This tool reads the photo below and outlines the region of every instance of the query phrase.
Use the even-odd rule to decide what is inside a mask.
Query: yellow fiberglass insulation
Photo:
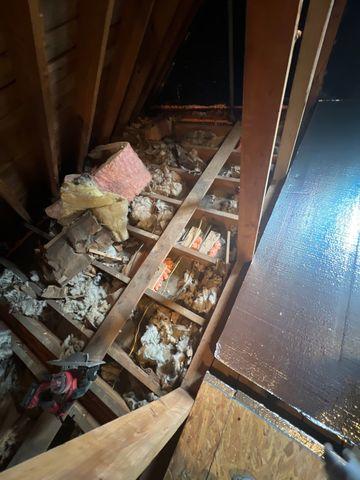
[[[85,174],[64,182],[61,188],[61,216],[58,221],[65,219],[88,209],[91,209],[99,222],[111,230],[114,236],[117,241],[122,241],[128,239],[127,225],[128,201],[119,195],[109,192],[105,192],[99,189],[97,185],[91,177]]]

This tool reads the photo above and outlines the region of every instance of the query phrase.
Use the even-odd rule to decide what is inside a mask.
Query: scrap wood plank
[[[136,1],[126,1],[121,4],[119,31],[117,33],[116,43],[112,61],[110,65],[107,79],[104,88],[104,93],[96,116],[94,136],[99,139],[99,143],[108,143],[115,126],[120,106],[122,105],[127,89],[149,20],[155,0],[140,0]],[[125,44],[128,48],[123,48]]]
[[[241,145],[241,168],[239,202],[238,250],[238,257],[243,263],[251,260],[255,249],[262,209],[281,110],[295,41],[302,2],[301,0],[274,0],[270,2],[263,0],[253,0],[247,3],[244,73],[244,86],[242,122],[243,127]]]
[[[79,480],[93,480],[97,479],[108,480],[118,479],[135,480],[145,469],[175,433],[188,416],[193,403],[192,399],[183,389],[179,388],[153,402],[111,422],[6,471],[0,475],[1,479],[8,480],[23,478],[30,480],[66,480],[70,477]]]
[[[334,0],[311,0],[309,5],[298,58],[290,95],[284,126],[281,136],[281,140],[273,177],[273,181],[277,182],[284,178],[287,174],[294,151],[296,142],[305,110],[318,62],[323,43],[325,37],[334,3]]]
[[[155,245],[125,289],[121,296],[113,306],[85,349],[93,358],[103,358],[111,345],[116,338],[156,273],[158,266],[166,257],[180,236],[183,230],[220,170],[223,166],[234,148],[238,143],[240,135],[240,124],[236,123],[221,146],[188,195],[173,217]]]
[[[74,136],[75,142],[75,151],[77,171],[82,173],[83,163],[88,150],[100,83],[100,79],[104,61],[106,48],[115,0],[79,0],[78,5],[78,35],[76,49],[77,60],[76,63],[76,82],[74,98],[74,110],[77,132]]]
[[[288,480],[289,478],[300,480],[323,480],[327,478],[321,456],[323,452],[322,445],[243,393],[235,390],[211,375],[206,374],[165,476],[165,480],[179,480],[185,478],[193,478],[199,480],[211,478],[239,478],[246,474],[252,478]]]
[[[16,0],[9,2],[0,2],[0,17],[7,36],[8,49],[11,51],[16,80],[31,115],[35,115],[35,122],[38,126],[39,142],[41,143],[48,172],[49,181],[52,194],[56,196],[58,184],[58,168],[59,158],[58,141],[55,121],[56,117],[55,106],[51,96],[45,51],[45,42],[43,20],[40,5],[40,0]]]

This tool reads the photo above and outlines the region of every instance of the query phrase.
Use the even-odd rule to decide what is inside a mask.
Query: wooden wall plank
[[[115,478],[119,480],[135,480],[151,462],[186,419],[193,403],[192,399],[183,389],[179,388],[159,399],[122,417],[113,421],[32,459],[4,472],[1,476],[4,480],[9,480],[23,478],[30,480],[56,480],[72,478],[88,480],[94,479],[111,480]]]
[[[266,0],[253,0],[247,3],[244,75],[244,82],[241,149],[241,171],[239,201],[238,257],[243,262],[250,261],[254,253],[263,203],[281,110],[297,29],[302,2],[301,0],[275,0],[270,3]]]
[[[78,30],[76,54],[77,58],[76,65],[76,82],[74,103],[75,127],[78,133],[75,136],[75,156],[77,164],[77,171],[82,172],[83,162],[88,150],[98,94],[106,47],[114,5],[114,0],[79,0],[78,11]]]
[[[288,171],[308,99],[308,97],[315,73],[319,57],[327,29],[334,2],[334,0],[311,0],[308,9],[304,31],[302,36],[300,50],[293,81],[283,131],[273,178],[274,183],[284,179]]]
[[[120,14],[120,24],[116,28],[116,42],[107,78],[105,84],[103,85],[102,100],[97,113],[94,136],[98,143],[107,143],[109,140],[114,128],[120,108],[125,97],[126,92],[145,33],[148,24],[155,0],[140,0],[138,1],[126,1],[122,3]]]
[[[44,31],[40,8],[39,0],[15,0],[11,2],[1,2],[0,9],[1,17],[7,37],[8,48],[11,52],[16,79],[30,111],[35,117],[37,127],[39,134],[39,142],[41,142],[47,167],[51,190],[54,195],[57,191],[58,177],[58,145],[55,128],[55,113],[50,91],[44,45]]]

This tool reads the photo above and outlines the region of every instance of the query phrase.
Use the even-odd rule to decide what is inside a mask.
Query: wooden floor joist
[[[17,466],[1,474],[1,479],[10,480],[24,478],[28,480],[68,480],[70,476],[79,480],[93,480],[101,478],[103,480],[134,480],[138,477],[175,433],[187,417],[194,401],[185,390],[179,388],[159,399],[125,416],[113,421]]]
[[[232,129],[215,155],[169,223],[157,242],[118,300],[114,305],[97,331],[90,341],[86,349],[94,358],[103,358],[109,348],[116,338],[148,286],[155,274],[159,264],[163,261],[179,238],[183,230],[198,206],[231,153],[238,143],[240,136],[240,125],[238,122]]]
[[[153,284],[152,278],[156,273],[159,262],[165,259],[169,252],[215,266],[218,260],[176,243],[186,225],[193,215],[206,216],[217,223],[227,223],[228,215],[218,211],[197,210],[198,204],[206,194],[239,141],[240,127],[236,125],[210,162],[202,176],[193,176],[189,184],[193,186],[189,195],[182,200],[178,200],[150,193],[149,195],[172,204],[177,208],[177,212],[166,230],[160,236],[129,225],[129,233],[151,245],[152,249],[132,278],[116,271],[96,260],[92,262],[94,267],[119,280],[126,286],[117,303],[122,303],[128,291],[127,309],[134,309],[143,294],[157,303],[177,312],[185,318],[206,329],[209,320],[148,287]],[[133,377],[151,391],[159,396],[163,393],[155,375],[151,375],[138,366],[117,341],[103,344],[101,355],[107,355]],[[19,315],[13,324],[24,337],[34,339],[36,350],[44,360],[59,356],[60,341],[37,320],[31,319],[26,326]],[[125,403],[117,392],[114,391],[99,377],[92,385],[91,390],[83,400],[85,407],[90,408],[94,400],[101,417],[107,414],[103,408],[117,416],[122,416]],[[91,346],[94,338],[101,336],[100,329],[95,333],[88,329],[84,328],[82,324],[63,311],[61,305],[55,300],[48,299],[47,306],[58,315],[64,329]],[[31,452],[40,453],[48,447],[61,425],[51,419],[46,420],[47,415],[43,414],[33,428],[33,434],[48,439],[39,441],[36,452],[24,445],[25,452],[21,451],[15,461],[28,458]],[[198,370],[204,373],[199,354],[194,357],[195,362],[188,379],[189,385],[194,383],[192,376],[196,375],[196,381],[200,378]],[[219,306],[214,312],[216,319],[224,306],[229,288],[219,297]],[[46,249],[58,238],[67,233],[65,228],[58,236],[45,246]],[[41,293],[39,286],[30,282],[37,293]],[[120,327],[116,327],[111,334],[117,336]],[[10,268],[15,266],[5,261],[4,265]],[[136,296],[129,286],[136,286]],[[28,279],[21,272],[18,272],[25,281]],[[237,221],[230,217],[231,224]],[[121,306],[119,311],[123,312]]]

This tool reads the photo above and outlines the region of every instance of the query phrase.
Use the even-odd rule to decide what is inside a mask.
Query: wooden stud
[[[128,123],[132,116],[138,99],[148,79],[152,68],[164,44],[166,31],[169,25],[176,12],[177,7],[180,3],[180,0],[156,0],[151,15],[150,19],[132,75],[128,85],[126,95],[119,111],[118,120],[114,131],[114,135],[119,134]]]
[[[277,182],[285,177],[288,171],[295,147],[296,142],[311,87],[319,58],[334,2],[334,0],[311,0],[308,9],[304,31],[302,37],[299,55],[294,76],[284,127],[281,137],[281,141],[273,178],[273,182]]]
[[[242,266],[238,260],[232,269],[206,328],[182,383],[181,387],[195,395],[203,377],[212,364],[214,357],[214,353],[216,342],[220,332],[221,325],[224,324],[224,316],[229,310],[231,298],[236,288],[240,288],[241,282],[241,278],[245,272],[245,270],[242,271]]]
[[[114,4],[114,0],[79,0],[78,7],[78,39],[76,49],[77,58],[76,65],[76,85],[74,97],[74,109],[76,134],[74,134],[76,164],[78,173],[82,171],[84,159],[88,151],[97,100],[100,81],[105,55],[106,48]]]
[[[120,17],[120,26],[112,61],[104,89],[103,101],[99,106],[99,113],[96,120],[95,132],[94,134],[100,143],[108,143],[114,128],[117,118],[120,106],[122,105],[127,89],[149,20],[154,4],[154,0],[139,0],[137,1],[126,1],[122,3]]]
[[[146,258],[120,297],[110,310],[105,319],[89,342],[85,350],[95,358],[102,358],[116,338],[156,273],[158,266],[166,257],[195,211],[197,206],[204,196],[231,153],[238,143],[240,135],[240,124],[236,123],[215,155],[169,223],[152,250]]]
[[[4,29],[7,35],[8,48],[11,52],[16,81],[25,100],[30,117],[35,116],[35,135],[38,132],[47,167],[50,186],[53,195],[57,195],[58,180],[59,156],[55,117],[56,118],[54,102],[51,96],[45,51],[45,42],[43,20],[40,5],[40,0],[16,0],[9,2],[0,2],[0,15]]]
[[[244,102],[242,119],[241,168],[239,203],[238,258],[244,263],[252,259],[255,248],[262,208],[282,105],[287,80],[295,41],[302,2],[301,0],[275,0],[270,3],[265,0],[253,0],[247,3],[244,75]]]
[[[320,94],[322,87],[330,55],[332,51],[338,30],[347,2],[347,0],[335,0],[328,25],[323,42],[315,73],[309,94],[304,117],[307,117],[311,112]]]
[[[6,184],[7,183],[0,178],[0,196],[13,208],[16,213],[20,216],[27,222],[31,222],[31,218],[27,211],[23,205],[13,192],[10,187]]]
[[[157,59],[153,63],[151,71],[142,91],[137,100],[136,106],[133,113],[134,118],[140,114],[153,89],[160,85],[169,68],[180,45],[184,39],[188,30],[190,24],[200,5],[202,0],[182,0],[178,7],[168,28],[164,37],[165,41],[163,42],[162,47],[159,51]]]
[[[193,403],[192,399],[183,389],[179,388],[153,402],[126,415],[66,443],[9,470],[2,474],[3,480],[10,480],[24,478],[31,480],[64,480],[70,477],[80,480],[88,480],[95,477],[104,480],[122,479],[135,480],[145,469],[175,433],[188,416]]]

